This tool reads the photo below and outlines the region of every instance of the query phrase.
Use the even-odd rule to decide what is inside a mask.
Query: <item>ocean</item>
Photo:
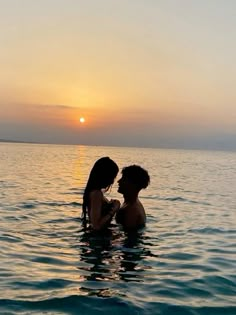
[[[176,150],[90,146],[69,146],[34,144],[0,143],[0,314],[108,314],[215,315],[236,315],[236,152]],[[114,221],[109,234],[96,237],[83,230],[81,223],[81,206],[83,190],[90,170],[94,162],[101,156],[109,156],[116,161],[120,168],[133,164],[139,164],[148,170],[151,178],[151,185],[140,193],[140,198],[145,207],[147,215],[147,227],[134,237],[129,238]],[[116,182],[106,196],[123,200],[121,195],[117,193]]]

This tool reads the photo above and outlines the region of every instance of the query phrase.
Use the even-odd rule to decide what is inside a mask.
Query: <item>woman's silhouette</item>
[[[83,221],[86,226],[87,216],[91,228],[96,231],[100,231],[107,227],[110,223],[113,217],[120,207],[120,202],[117,200],[109,200],[104,196],[103,191],[107,191],[113,183],[118,173],[119,169],[117,165],[113,160],[108,157],[103,157],[96,161],[91,171],[84,191],[82,208],[83,210]]]

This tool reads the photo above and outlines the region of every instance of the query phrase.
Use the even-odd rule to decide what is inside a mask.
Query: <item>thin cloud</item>
[[[63,110],[78,110],[81,108],[69,105],[55,104],[30,104],[32,105],[28,105],[39,109],[46,110],[50,109]]]

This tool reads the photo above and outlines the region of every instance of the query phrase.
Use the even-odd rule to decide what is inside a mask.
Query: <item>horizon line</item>
[[[105,144],[107,145],[97,144],[90,144],[76,143],[72,144],[66,143],[43,142],[32,141],[22,140],[2,139],[0,139],[0,143],[5,143],[32,144],[44,145],[71,146],[91,146],[104,147],[131,148],[150,149],[171,150],[182,150],[187,151],[185,150],[192,151],[209,151],[230,152],[236,152],[236,149],[223,149],[218,148],[216,149],[212,148],[206,149],[208,148],[198,148],[174,147],[167,147],[161,146],[157,147],[145,146],[138,146],[118,145],[111,145]]]

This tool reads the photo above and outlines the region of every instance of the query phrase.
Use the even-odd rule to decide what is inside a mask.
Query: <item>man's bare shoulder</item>
[[[132,203],[124,203],[121,207],[121,209],[126,210],[128,212],[144,212],[144,208],[141,202],[139,200],[138,202]]]

